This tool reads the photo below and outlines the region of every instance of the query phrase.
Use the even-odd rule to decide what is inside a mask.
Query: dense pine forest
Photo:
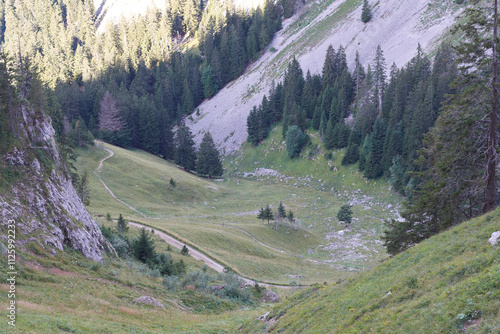
[[[345,50],[341,45],[336,51],[330,44],[321,74],[313,75],[308,72],[305,76],[296,58],[289,64],[283,82],[274,84],[259,106],[255,106],[247,118],[248,142],[255,146],[267,137],[274,124],[281,122],[288,154],[292,158],[297,157],[308,142],[306,130],[318,132],[326,150],[346,148],[341,165],[357,164],[359,171],[368,179],[387,178],[393,189],[406,197],[403,222],[395,220],[388,222],[384,240],[389,253],[395,254],[451,226],[491,210],[498,204],[499,192],[495,182],[497,136],[496,117],[497,93],[494,87],[498,70],[495,43],[490,42],[496,38],[496,16],[487,14],[492,10],[480,7],[469,7],[464,13],[465,23],[458,25],[454,32],[460,31],[464,35],[456,45],[442,44],[433,57],[426,56],[418,45],[416,56],[400,69],[393,63],[388,72],[383,50],[378,46],[373,61],[365,69],[357,52],[352,70],[348,69]]]
[[[0,39],[3,51],[13,57],[15,62],[24,57],[30,60],[46,87],[48,110],[61,141],[71,146],[83,146],[96,136],[118,145],[137,147],[169,159],[174,159],[176,148],[172,128],[180,122],[183,116],[191,114],[204,99],[211,97],[226,84],[239,76],[252,61],[256,60],[273,38],[274,33],[281,28],[281,14],[291,16],[296,1],[275,2],[267,0],[262,8],[245,11],[238,9],[229,1],[177,0],[168,2],[165,10],[151,9],[145,15],[110,23],[98,32],[102,17],[96,13],[93,1],[67,1],[43,2],[14,0],[0,2]]]

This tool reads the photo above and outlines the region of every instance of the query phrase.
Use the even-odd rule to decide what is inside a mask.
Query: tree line
[[[53,119],[55,129],[61,140],[72,146],[80,146],[91,141],[93,136],[121,146],[137,147],[168,159],[174,159],[175,151],[173,128],[186,115],[191,114],[204,99],[212,97],[217,91],[236,78],[263,52],[281,26],[282,15],[288,2],[266,0],[262,7],[247,11],[240,10],[230,1],[174,0],[169,2],[164,10],[150,8],[145,15],[136,16],[132,19],[112,22],[103,27],[91,1],[78,1],[74,0],[46,2],[12,0],[0,4],[0,42],[4,51],[11,55],[20,54],[29,58],[38,70],[41,80],[52,90],[48,111]],[[108,123],[102,113],[113,116],[114,122]]]
[[[464,31],[464,40],[454,45],[444,44],[437,49],[432,62],[418,46],[416,56],[400,69],[393,63],[388,72],[383,50],[378,46],[374,60],[364,68],[356,52],[353,71],[348,69],[344,49],[329,46],[321,74],[303,73],[296,58],[290,62],[282,82],[274,83],[259,105],[254,106],[247,119],[248,143],[255,145],[266,139],[273,126],[280,122],[290,158],[299,156],[302,146],[307,144],[307,131],[318,131],[326,150],[345,148],[342,165],[355,164],[364,177],[371,179],[386,177],[394,189],[407,197],[403,212],[404,222],[388,221],[384,239],[389,252],[393,254],[451,226],[493,209],[498,204],[499,190],[495,182],[496,169],[498,94],[495,86],[498,69],[496,50],[496,31],[498,24],[491,8],[471,7],[465,11],[464,22],[458,26]]]

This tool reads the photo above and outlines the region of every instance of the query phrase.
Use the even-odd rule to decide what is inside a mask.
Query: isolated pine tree
[[[154,261],[156,256],[154,242],[145,228],[142,228],[139,236],[133,243],[133,250],[135,258],[142,262]]]
[[[117,231],[120,233],[125,233],[127,232],[129,228],[128,225],[128,221],[127,223],[120,212],[119,217],[117,223]]]
[[[274,215],[270,205],[268,205],[264,208],[261,208],[257,216],[258,219],[267,220],[268,224],[270,221],[270,220],[274,220]]]
[[[278,207],[277,216],[276,218],[281,221],[287,217],[286,211],[282,202],[280,200]]]
[[[368,0],[364,0],[363,3],[361,19],[363,23],[366,23],[370,21],[372,17],[371,9],[370,9],[369,5]]]
[[[207,175],[210,177],[218,177],[222,176],[223,172],[222,164],[220,158],[219,153],[216,147],[210,132],[206,132],[203,138],[199,149],[197,153],[196,169],[197,173],[203,175]]]
[[[350,205],[348,204],[344,205],[339,209],[339,210],[337,214],[337,219],[340,221],[342,221],[348,224],[351,224],[352,219],[352,215],[353,213]]]

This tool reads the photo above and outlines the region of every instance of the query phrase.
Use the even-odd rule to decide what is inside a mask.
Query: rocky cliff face
[[[96,261],[102,261],[103,252],[109,251],[114,254],[114,249],[103,237],[99,228],[83,205],[74,188],[65,166],[59,154],[55,139],[55,132],[51,124],[50,117],[23,106],[21,113],[19,131],[22,139],[17,141],[11,149],[0,157],[2,166],[11,173],[8,184],[0,187],[0,228],[5,231],[9,220],[14,220],[16,224],[16,239],[18,247],[23,247],[30,243],[36,243],[54,254],[58,250],[63,250],[63,246],[68,246],[80,251],[85,256]],[[0,238],[6,240],[6,233],[1,233]]]

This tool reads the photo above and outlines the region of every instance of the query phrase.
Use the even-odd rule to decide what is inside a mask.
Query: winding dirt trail
[[[114,152],[112,150],[100,145],[96,145],[96,146],[107,151],[109,155],[101,160],[100,160],[99,165],[94,171],[94,173],[99,179],[105,188],[114,199],[123,204],[133,211],[138,213],[145,218],[151,218],[148,217],[138,210],[130,205],[119,199],[116,196],[101,178],[99,174],[103,166],[104,161],[114,156]],[[205,254],[186,245],[189,251],[190,256],[205,263],[209,267],[220,273],[224,271],[225,266],[217,262]],[[151,230],[166,242],[171,245],[181,250],[185,244],[164,232],[155,228],[135,222],[129,222],[129,225],[141,228],[145,228]],[[292,286],[267,283],[258,283],[263,286],[289,289],[293,287]],[[239,229],[249,235],[262,245],[280,252],[285,253],[285,252],[266,245],[259,241],[249,233],[241,229]],[[238,275],[246,284],[254,284],[254,280]]]
[[[105,188],[114,199],[126,206],[133,211],[139,213],[142,217],[147,218],[149,218],[148,217],[138,210],[125,202],[117,198],[115,195],[109,188],[102,179],[99,174],[103,166],[103,162],[108,159],[114,156],[114,152],[111,150],[105,147],[100,144],[96,144],[96,146],[108,152],[109,155],[101,160],[98,167],[94,172],[94,173],[98,178]]]

